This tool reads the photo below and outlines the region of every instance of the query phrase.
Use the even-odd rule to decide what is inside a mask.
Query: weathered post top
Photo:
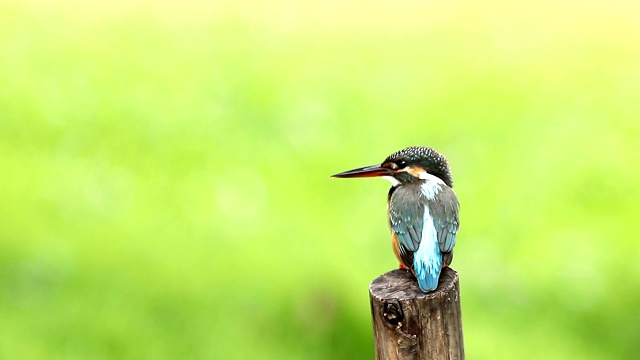
[[[390,271],[378,277],[369,286],[374,331],[376,356],[376,360],[404,360],[408,359],[423,360],[464,360],[464,351],[461,318],[458,273],[447,266],[442,271],[437,289],[428,293],[422,292],[418,287],[415,279],[408,271],[399,269]]]

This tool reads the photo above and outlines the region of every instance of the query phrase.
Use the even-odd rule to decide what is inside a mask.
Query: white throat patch
[[[381,178],[382,178],[390,182],[391,182],[392,186],[395,187],[400,185],[401,184],[397,179],[392,176],[381,176]]]
[[[427,199],[431,201],[435,200],[436,195],[441,191],[442,187],[445,183],[439,178],[426,172],[424,172],[419,174],[420,179],[426,180],[420,187],[422,192]]]

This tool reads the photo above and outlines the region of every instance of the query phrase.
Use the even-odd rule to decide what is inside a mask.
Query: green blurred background
[[[1,2],[0,8],[0,359],[369,359],[374,358],[367,285],[376,276],[397,266],[390,247],[385,210],[388,183],[381,180],[335,180],[329,174],[382,161],[387,155],[408,145],[432,145],[450,159],[461,204],[461,227],[453,267],[460,272],[465,343],[468,359],[631,359],[640,352],[640,276],[638,234],[640,191],[640,3],[629,1],[319,1],[315,2],[275,1],[43,1]]]

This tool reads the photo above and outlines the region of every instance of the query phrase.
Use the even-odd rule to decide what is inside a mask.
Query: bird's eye
[[[405,160],[400,160],[396,162],[396,166],[397,165],[399,169],[401,169],[405,167],[406,167],[407,164]]]

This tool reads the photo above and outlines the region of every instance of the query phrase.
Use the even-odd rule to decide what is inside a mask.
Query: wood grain
[[[448,267],[443,269],[437,289],[426,294],[420,290],[413,275],[407,271],[398,269],[385,273],[374,280],[369,287],[375,342],[376,360],[405,360],[409,359],[422,360],[463,360],[464,356],[458,275],[456,271]]]

